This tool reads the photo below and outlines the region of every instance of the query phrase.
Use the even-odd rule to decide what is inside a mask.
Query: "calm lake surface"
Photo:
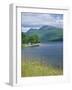
[[[54,42],[52,43],[40,44],[40,46],[36,47],[32,47],[22,48],[22,52],[21,56],[22,54],[21,58],[22,56],[22,60],[39,60],[48,64],[50,64],[57,67],[61,67],[62,69],[63,65],[63,43],[61,42],[55,42],[57,43]]]

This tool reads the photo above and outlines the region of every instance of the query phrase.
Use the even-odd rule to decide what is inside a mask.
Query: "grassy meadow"
[[[40,61],[36,60],[29,60],[31,61],[27,60],[26,61],[22,61],[21,66],[21,76],[24,77],[37,76],[50,76],[54,75],[52,76],[57,75],[63,75],[63,70],[61,68],[55,67],[52,66],[45,63],[41,63]]]

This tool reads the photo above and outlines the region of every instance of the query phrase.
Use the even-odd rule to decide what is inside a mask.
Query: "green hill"
[[[39,29],[31,29],[27,32],[25,33],[30,36],[33,35],[38,35],[40,39],[40,42],[44,42],[55,41],[63,41],[63,30],[64,29],[51,26],[46,26],[48,25],[44,26],[43,26]]]

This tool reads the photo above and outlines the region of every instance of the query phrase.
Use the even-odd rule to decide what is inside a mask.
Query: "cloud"
[[[26,32],[31,28],[29,27],[23,27],[21,28],[22,32]]]
[[[22,18],[21,23],[22,21],[21,25],[22,23],[22,27],[31,27],[33,26],[36,27],[34,26],[39,27],[43,25],[51,25],[52,26],[63,27],[63,14],[55,14],[41,13],[31,13],[27,12],[26,14],[26,12],[21,14]]]

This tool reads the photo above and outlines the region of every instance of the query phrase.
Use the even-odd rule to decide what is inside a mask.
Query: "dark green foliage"
[[[29,40],[29,37],[22,32],[22,43],[28,44]]]
[[[29,44],[27,43],[35,44],[40,42],[40,40],[38,36],[39,35],[30,35],[30,36],[25,34],[25,33],[22,32],[22,44]]]
[[[32,44],[39,43],[40,41],[38,36],[37,35],[33,35],[29,37],[29,42]]]

